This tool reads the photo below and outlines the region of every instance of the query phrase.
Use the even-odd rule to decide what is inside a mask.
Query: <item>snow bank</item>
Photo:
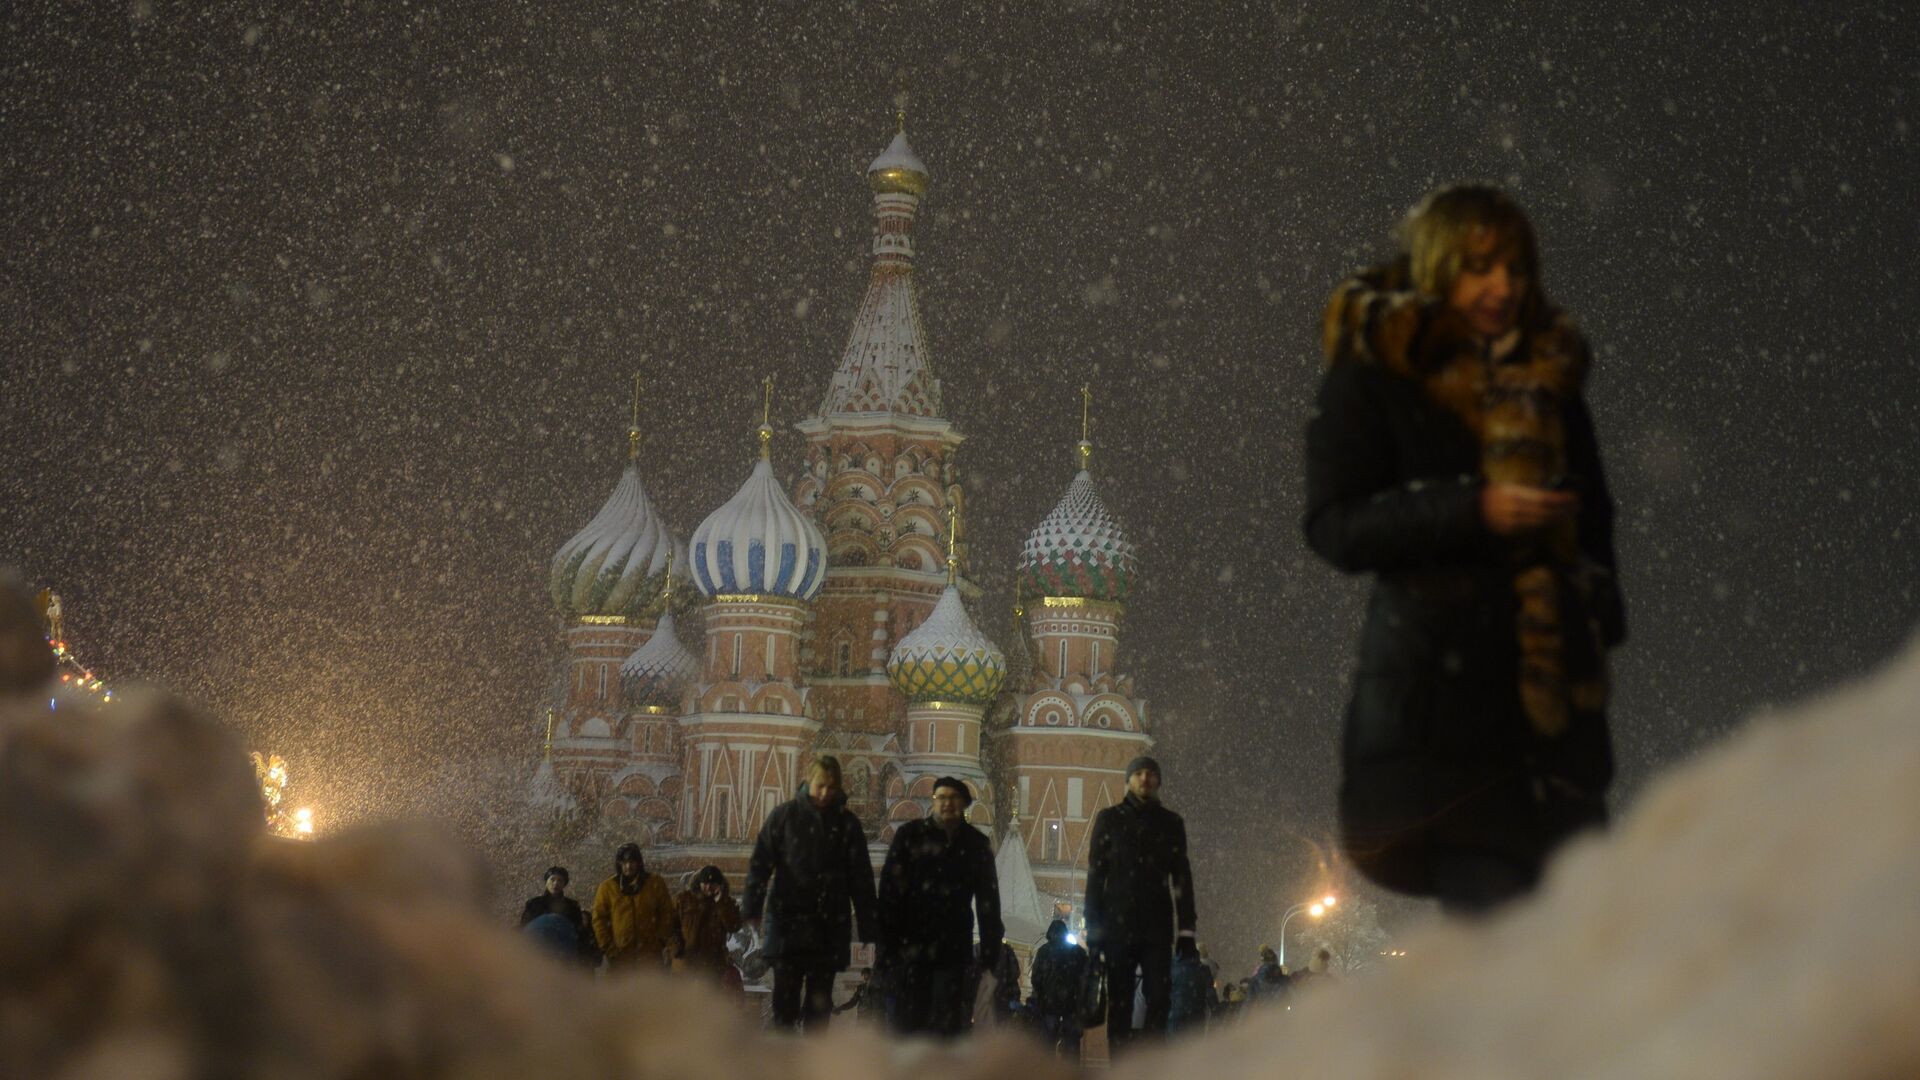
[[[193,1077],[735,1077],[1057,1077],[1069,1072],[1012,1036],[977,1041],[950,1052],[890,1041],[843,1024],[830,1039],[799,1041],[762,1034],[731,1006],[686,980],[597,982],[553,963],[484,914],[481,864],[428,829],[367,830],[305,844],[266,837],[250,765],[221,727],[161,694],[130,694],[105,707],[48,709],[36,664],[0,664],[0,1076],[73,1080]],[[1443,926],[1408,943],[1409,956],[1382,978],[1321,989],[1289,1014],[1263,1014],[1219,1036],[1125,1062],[1121,1074],[1224,1077],[1815,1076],[1920,1075],[1920,901],[1920,649],[1884,677],[1755,728],[1652,789],[1610,838],[1571,851],[1537,899],[1482,927]],[[19,625],[0,609],[0,638]]]
[[[1541,894],[1484,926],[1441,925],[1405,944],[1409,955],[1386,977],[1309,996],[1277,1025],[1251,1026],[1182,1052],[1177,1074],[1216,1077],[1454,1078],[1699,1076],[1765,1078],[1920,1076],[1920,837],[1920,641],[1878,677],[1782,714],[1758,718],[1742,734],[1651,787],[1607,838],[1582,842],[1557,862]],[[1156,1065],[1139,1060],[1124,1071],[1144,1078]]]

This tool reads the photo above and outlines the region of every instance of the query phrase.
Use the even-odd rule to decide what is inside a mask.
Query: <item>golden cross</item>
[[[1081,387],[1082,405],[1082,437],[1077,447],[1080,467],[1083,471],[1088,470],[1092,448],[1090,437],[1090,409],[1092,397],[1090,385],[1085,384]]]
[[[631,419],[628,431],[630,460],[637,461],[640,433],[638,422],[641,392],[641,376],[637,371],[633,376],[633,391],[631,407]]]
[[[771,396],[773,391],[773,381],[770,375],[763,378],[763,419],[758,432],[762,459],[770,459],[770,445],[773,433],[770,423]]]

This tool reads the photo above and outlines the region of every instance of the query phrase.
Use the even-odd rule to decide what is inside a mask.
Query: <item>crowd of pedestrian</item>
[[[718,866],[702,867],[676,898],[636,844],[622,844],[587,909],[566,894],[571,876],[563,866],[547,870],[541,893],[525,902],[519,924],[532,940],[565,960],[616,972],[656,968],[711,978],[734,993],[743,993],[741,930],[750,926],[771,977],[771,1020],[780,1029],[820,1031],[839,1013],[880,1021],[901,1034],[956,1038],[983,1024],[1030,1028],[1060,1054],[1077,1057],[1085,1029],[1105,1025],[1111,1052],[1120,1053],[1135,1039],[1202,1027],[1219,1013],[1218,971],[1195,939],[1196,911],[1184,822],[1160,802],[1161,767],[1150,757],[1129,763],[1125,798],[1095,816],[1090,835],[1084,947],[1061,918],[1053,921],[1032,960],[1031,992],[1022,998],[1020,959],[1004,941],[996,862],[988,837],[965,820],[974,794],[962,779],[942,776],[932,787],[929,816],[897,827],[876,880],[860,820],[847,807],[839,761],[821,754],[793,799],[769,813],[752,848],[741,903]],[[874,947],[854,994],[836,1007],[834,980],[850,966],[854,940]]]

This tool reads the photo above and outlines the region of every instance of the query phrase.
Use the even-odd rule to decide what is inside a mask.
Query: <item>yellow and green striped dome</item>
[[[894,685],[913,702],[946,701],[987,705],[998,695],[1006,679],[1005,655],[971,624],[957,587],[949,585],[926,620],[897,644],[888,661],[887,672]]]

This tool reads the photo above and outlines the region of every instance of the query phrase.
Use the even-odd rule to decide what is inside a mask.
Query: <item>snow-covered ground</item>
[[[88,1078],[247,1076],[304,1077],[872,1077],[938,1074],[1040,1080],[1070,1073],[1013,1037],[974,1041],[953,1054],[897,1043],[843,1025],[830,1039],[797,1041],[760,1034],[742,1014],[684,981],[596,983],[549,963],[484,913],[481,864],[427,828],[368,830],[306,844],[264,838],[251,766],[222,727],[160,693],[128,694],[105,708],[49,710],[45,694],[13,682],[0,668],[0,1077]],[[1920,1075],[1920,717],[1920,647],[1875,679],[1769,718],[1652,787],[1609,836],[1569,851],[1537,898],[1482,926],[1440,925],[1405,943],[1409,955],[1380,977],[1324,988],[1285,1014],[1258,1015],[1225,1033],[1122,1063],[1121,1074],[1190,1077],[1867,1077]]]

